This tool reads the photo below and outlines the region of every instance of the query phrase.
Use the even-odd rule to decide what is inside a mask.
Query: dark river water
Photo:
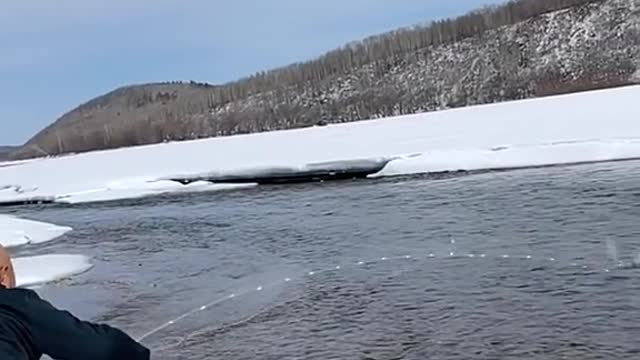
[[[640,163],[628,162],[582,166],[535,169],[438,179],[419,177],[260,188],[238,191],[172,196],[101,204],[14,209],[14,214],[73,227],[74,231],[49,244],[19,250],[21,254],[78,253],[94,256],[95,269],[71,280],[38,289],[43,296],[84,318],[118,325],[136,338],[146,334],[143,343],[153,349],[153,359],[640,359],[640,269],[618,268],[607,254],[607,241],[615,242],[620,260],[631,261],[640,251]]]

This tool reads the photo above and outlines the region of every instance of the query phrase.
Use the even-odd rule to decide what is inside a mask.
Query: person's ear
[[[5,265],[1,267],[0,268],[0,283],[6,288],[11,288],[15,287],[15,276],[14,276],[12,267],[9,265]]]

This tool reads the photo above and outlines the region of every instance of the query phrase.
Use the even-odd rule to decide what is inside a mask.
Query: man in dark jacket
[[[0,360],[39,360],[44,353],[54,359],[75,360],[150,360],[150,351],[135,341],[122,331],[104,324],[96,324],[79,320],[70,313],[56,308],[41,298],[33,290],[15,288],[15,276],[10,259],[5,249],[0,246]]]

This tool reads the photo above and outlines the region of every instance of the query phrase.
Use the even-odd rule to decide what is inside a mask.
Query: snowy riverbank
[[[444,111],[328,126],[144,146],[86,153],[22,163],[16,166],[0,167],[0,203],[27,200],[38,200],[76,203],[137,197],[176,191],[203,191],[224,190],[253,184],[223,184],[200,181],[186,185],[166,179],[198,179],[204,174],[214,174],[218,177],[251,176],[252,172],[262,175],[271,171],[306,171],[320,163],[359,161],[386,161],[386,165],[379,171],[368,176],[388,176],[430,172],[493,169],[640,158],[640,108],[635,105],[640,96],[640,86],[628,87],[456,109]]]

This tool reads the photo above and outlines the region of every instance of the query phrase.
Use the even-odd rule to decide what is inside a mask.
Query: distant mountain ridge
[[[636,0],[518,0],[502,6],[482,9],[456,19],[439,21],[428,27],[398,30],[337,49],[318,59],[260,74],[225,85],[215,85],[193,82],[172,82],[126,86],[94,99],[69,112],[12,153],[13,159],[162,142],[283,129],[361,120],[600,88],[640,83],[640,6]]]
[[[16,146],[0,146],[0,161],[5,160],[9,158],[11,153],[17,149],[19,148]]]

